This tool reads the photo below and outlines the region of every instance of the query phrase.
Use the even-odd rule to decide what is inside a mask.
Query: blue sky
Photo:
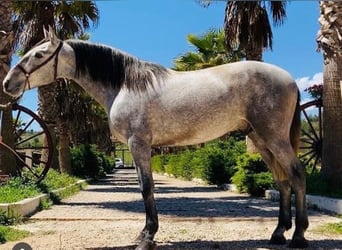
[[[98,26],[89,31],[92,42],[107,44],[136,56],[141,59],[158,63],[167,67],[172,67],[174,59],[183,53],[193,49],[186,40],[186,36],[190,33],[200,35],[213,28],[217,29],[222,28],[224,19],[225,1],[215,1],[207,8],[200,6],[196,0],[147,0],[143,1],[131,0],[119,0],[117,1],[96,1],[97,5],[100,11],[100,20]],[[292,1],[287,4],[287,19],[282,26],[273,27],[273,51],[265,51],[264,56],[264,61],[278,65],[290,72],[297,82],[301,90],[314,83],[322,83],[322,54],[316,52],[316,44],[315,39],[319,26],[318,22],[319,8],[317,1]],[[26,92],[21,103],[35,110],[37,105],[36,91],[32,90]],[[302,100],[306,100],[307,96],[304,94]]]

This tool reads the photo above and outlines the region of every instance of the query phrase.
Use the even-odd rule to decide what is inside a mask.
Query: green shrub
[[[181,154],[172,154],[168,156],[167,166],[166,164],[165,169],[165,170],[167,174],[171,175],[178,178],[183,178],[189,180],[193,179],[192,178],[192,169],[191,160],[193,156],[193,155],[192,151],[188,150],[184,150]]]
[[[263,196],[265,191],[265,190],[276,187],[275,186],[272,175],[268,170],[266,165],[259,154],[247,154],[247,153],[240,156],[237,161],[237,169],[236,173],[232,176],[232,181],[236,186],[239,192],[246,192],[254,196]]]
[[[237,142],[232,138],[230,138],[226,141],[222,141],[218,140],[207,144],[200,152],[202,153],[202,157],[204,164],[204,169],[202,178],[210,184],[223,185],[221,184],[230,183],[231,178],[235,172],[235,167],[237,159],[241,154],[245,152],[245,144],[241,142]]]
[[[151,166],[153,171],[157,173],[164,173],[165,171],[166,159],[168,158],[164,155],[157,155],[151,158]]]
[[[152,159],[152,167],[155,172],[166,172],[167,174],[189,180],[196,178],[202,179],[210,184],[220,185],[229,182],[235,171],[234,167],[236,164],[236,160],[238,156],[245,152],[245,146],[244,142],[236,142],[233,138],[229,138],[229,140],[225,141],[216,140],[208,143],[203,147],[200,147],[196,149],[187,149],[179,153],[160,156],[154,156]]]
[[[97,147],[94,145],[80,145],[71,149],[72,161],[72,171],[74,175],[82,177],[89,177],[97,179],[102,178],[108,173],[112,171],[114,162],[107,156],[103,153],[97,150]]]
[[[342,198],[342,190],[340,189],[335,189],[331,187],[327,181],[323,179],[323,178],[319,172],[314,172],[312,173],[309,169],[309,173],[307,173],[306,181],[307,193],[309,194],[326,196],[334,198]]]

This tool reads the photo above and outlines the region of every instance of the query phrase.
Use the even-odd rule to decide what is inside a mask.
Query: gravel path
[[[155,239],[159,249],[194,249],[198,250],[211,249],[284,249],[284,247],[268,245],[268,240],[277,223],[278,203],[225,191],[221,191],[213,187],[193,182],[182,181],[160,175],[155,175],[157,205],[159,213],[160,227]],[[142,199],[140,195],[134,170],[120,170],[106,179],[87,187],[87,189],[57,205],[36,214],[27,222],[16,227],[33,232],[32,236],[25,238],[22,242],[28,243],[34,250],[77,249],[107,250],[111,249],[122,250],[135,248],[134,240],[144,225],[145,217]],[[310,226],[307,232],[306,236],[310,243],[310,249],[342,249],[342,235],[326,235],[318,232],[317,227],[326,223],[341,221],[341,219],[314,211],[309,211]],[[17,242],[12,242],[0,245],[0,249],[12,249]],[[287,238],[291,237],[293,229],[286,233]]]

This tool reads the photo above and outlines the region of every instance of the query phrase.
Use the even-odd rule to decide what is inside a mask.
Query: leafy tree
[[[43,31],[43,27],[55,27],[58,35],[62,39],[83,35],[86,29],[89,29],[91,23],[96,24],[99,18],[98,10],[94,1],[14,1],[11,5],[15,12],[14,18],[15,24],[15,30],[17,33],[17,41],[21,49],[25,52],[29,50],[32,46],[44,38]],[[50,132],[54,132],[54,124],[56,121],[60,134],[60,159],[61,171],[70,172],[70,161],[65,159],[70,159],[68,132],[66,120],[66,116],[56,114],[55,100],[57,95],[61,95],[56,90],[56,84],[41,87],[38,89],[39,109],[39,114],[47,124],[51,127]]]
[[[324,85],[323,92],[323,104],[324,108],[323,123],[323,132],[324,136],[322,154],[322,174],[331,186],[340,189],[342,188],[342,94],[341,96],[342,90],[341,82],[342,76],[342,54],[341,50],[342,44],[342,21],[342,1],[320,1],[320,14],[319,21],[321,25],[320,29],[317,35],[317,41],[319,49],[323,52],[324,63],[323,78]]]

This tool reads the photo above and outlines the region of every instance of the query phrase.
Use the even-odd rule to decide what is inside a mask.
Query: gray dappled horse
[[[45,32],[45,42],[31,49],[10,71],[3,82],[4,91],[14,97],[20,97],[25,90],[55,82],[57,78],[73,79],[102,105],[108,114],[109,124],[112,134],[122,142],[128,144],[136,165],[141,190],[146,210],[146,224],[138,238],[139,242],[137,249],[150,249],[155,247],[153,240],[158,228],[158,218],[154,195],[154,185],[150,164],[151,146],[178,146],[196,144],[208,141],[235,130],[247,131],[272,173],[279,187],[281,197],[278,224],[269,241],[273,244],[286,244],[284,232],[291,228],[291,189],[295,194],[296,217],[295,221],[296,227],[289,247],[307,247],[308,244],[303,234],[308,226],[305,192],[305,171],[296,156],[299,139],[300,124],[299,93],[294,80],[286,71],[270,64],[251,61],[238,62],[196,71],[184,72],[177,72],[152,63],[142,61],[123,52],[109,47],[75,40],[60,41],[51,29]]]

